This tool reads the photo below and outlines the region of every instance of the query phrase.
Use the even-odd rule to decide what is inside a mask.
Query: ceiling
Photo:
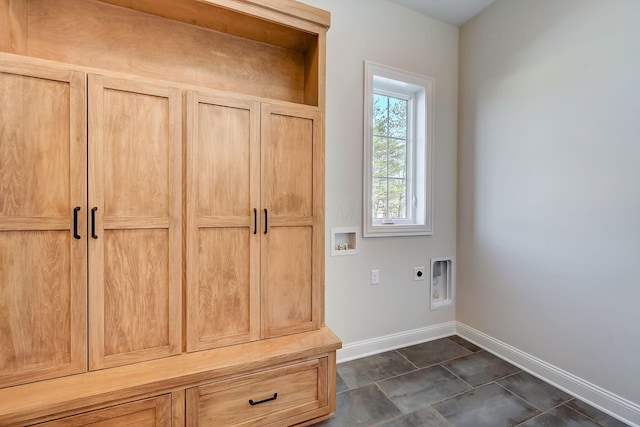
[[[392,2],[406,7],[445,22],[456,26],[460,26],[479,13],[496,0],[389,0]]]

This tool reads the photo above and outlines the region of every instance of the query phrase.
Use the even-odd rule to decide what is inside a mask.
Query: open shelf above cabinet
[[[0,2],[0,15],[4,21],[0,27],[0,51],[165,80],[290,102],[323,107],[323,90],[318,83],[324,80],[324,43],[329,21],[328,13],[294,1],[206,0],[197,1],[151,0],[13,0]],[[278,6],[285,4],[289,8],[293,5],[300,14],[296,17],[278,12]]]

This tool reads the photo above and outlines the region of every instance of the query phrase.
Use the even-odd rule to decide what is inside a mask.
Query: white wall
[[[468,325],[622,397],[640,405],[640,30],[640,0],[499,0],[463,27],[460,34],[460,90],[458,188],[458,320]]]
[[[304,0],[308,4],[330,11],[332,15],[332,25],[328,33],[327,48],[326,183],[326,324],[347,344],[424,327],[454,320],[455,313],[452,308],[429,312],[428,295],[428,281],[413,282],[413,266],[428,266],[430,257],[455,255],[457,93],[458,29],[383,0]],[[362,225],[363,92],[363,63],[365,59],[435,78],[435,116],[434,235],[425,237],[393,237],[361,239],[359,255],[331,257],[329,244],[331,227],[358,226],[360,237]],[[370,269],[380,269],[381,285],[370,285]]]

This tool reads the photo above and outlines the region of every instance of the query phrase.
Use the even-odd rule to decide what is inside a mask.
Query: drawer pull
[[[255,402],[251,399],[249,400],[249,404],[252,406],[258,405],[264,403],[271,401],[273,401],[277,399],[278,393],[274,393],[273,397],[269,398],[259,401]]]

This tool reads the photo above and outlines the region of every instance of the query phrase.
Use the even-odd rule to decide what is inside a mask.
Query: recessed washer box
[[[452,257],[431,258],[431,275],[430,298],[430,309],[433,310],[441,308],[450,307],[454,306],[455,300],[455,259]]]

